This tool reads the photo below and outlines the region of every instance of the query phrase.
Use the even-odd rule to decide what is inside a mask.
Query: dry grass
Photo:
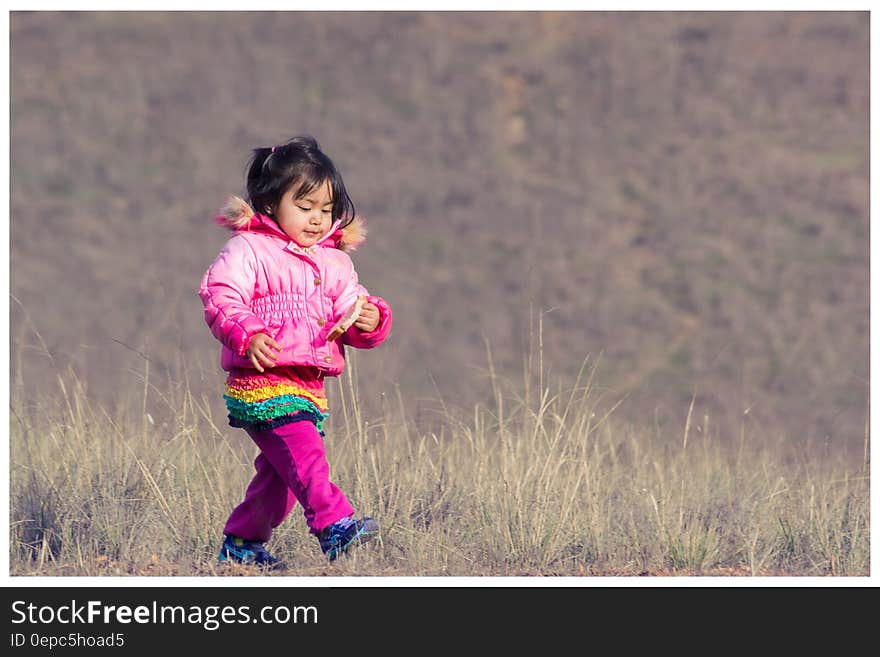
[[[805,446],[783,443],[746,426],[734,441],[715,434],[705,419],[684,412],[679,430],[666,434],[654,429],[615,422],[616,400],[605,400],[595,384],[596,363],[588,358],[576,383],[564,389],[546,384],[543,374],[528,375],[516,387],[487,370],[495,402],[473,408],[467,417],[445,410],[437,433],[416,432],[400,394],[382,395],[384,413],[372,419],[361,416],[355,357],[346,376],[330,388],[334,412],[326,434],[333,477],[359,509],[377,517],[384,527],[381,540],[329,565],[322,557],[296,508],[269,546],[292,566],[288,574],[306,576],[735,575],[866,576],[869,572],[869,485],[867,464],[847,464]],[[244,568],[218,568],[215,559],[222,524],[249,481],[254,448],[243,432],[226,427],[212,400],[193,396],[187,378],[160,386],[151,381],[149,361],[114,411],[92,404],[83,383],[70,373],[57,376],[58,395],[25,406],[18,389],[12,388],[10,565],[12,575],[149,575],[248,576],[259,574]]]

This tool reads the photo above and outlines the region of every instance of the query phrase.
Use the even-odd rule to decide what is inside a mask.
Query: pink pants
[[[311,421],[297,421],[266,431],[246,430],[262,452],[254,460],[256,473],[247,489],[244,501],[233,510],[224,528],[224,532],[247,540],[268,541],[272,531],[288,516],[297,500],[302,505],[307,524],[314,535],[343,517],[353,514],[354,510],[340,489],[329,480],[329,471],[323,439]]]

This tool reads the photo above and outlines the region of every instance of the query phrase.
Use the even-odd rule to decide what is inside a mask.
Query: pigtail
[[[248,227],[255,213],[253,209],[248,203],[238,196],[231,196],[215,218],[216,223],[231,230],[241,230]]]

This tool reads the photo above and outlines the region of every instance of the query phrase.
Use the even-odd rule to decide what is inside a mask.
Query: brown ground
[[[539,311],[544,311],[543,360],[554,376],[572,378],[586,355],[602,356],[596,379],[610,405],[627,396],[616,416],[641,423],[680,426],[695,395],[694,415],[736,437],[742,424],[862,456],[868,400],[868,12],[382,13],[12,13],[11,24],[11,324],[13,379],[28,391],[56,389],[55,372],[73,361],[94,396],[109,400],[144,367],[140,351],[150,358],[152,377],[184,380],[219,407],[217,346],[205,327],[195,288],[227,235],[210,221],[227,194],[240,193],[248,150],[302,132],[314,133],[338,164],[372,234],[354,260],[367,287],[389,299],[396,313],[394,334],[379,354],[362,354],[360,372],[372,393],[362,401],[369,413],[399,383],[406,406],[423,426],[430,426],[440,396],[454,407],[487,397],[484,336],[488,336],[500,374],[518,376]],[[40,355],[34,327],[56,361]]]

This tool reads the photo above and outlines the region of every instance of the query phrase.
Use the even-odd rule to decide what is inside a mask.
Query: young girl
[[[229,372],[224,393],[231,426],[244,428],[261,450],[254,463],[256,472],[242,500],[227,520],[219,560],[273,567],[282,565],[263,545],[299,500],[309,527],[330,560],[378,533],[378,524],[369,517],[353,519],[354,510],[342,491],[330,481],[321,427],[329,412],[324,387],[324,377],[340,375],[344,367],[344,345],[360,348],[375,348],[387,338],[393,321],[387,301],[369,294],[360,283],[348,252],[363,242],[365,232],[337,169],[312,137],[299,136],[280,146],[255,149],[247,174],[248,203],[234,196],[216,220],[235,232],[203,277],[199,293],[205,307],[205,318],[214,336],[222,343],[222,368]],[[354,323],[343,332],[331,330],[348,313]]]

